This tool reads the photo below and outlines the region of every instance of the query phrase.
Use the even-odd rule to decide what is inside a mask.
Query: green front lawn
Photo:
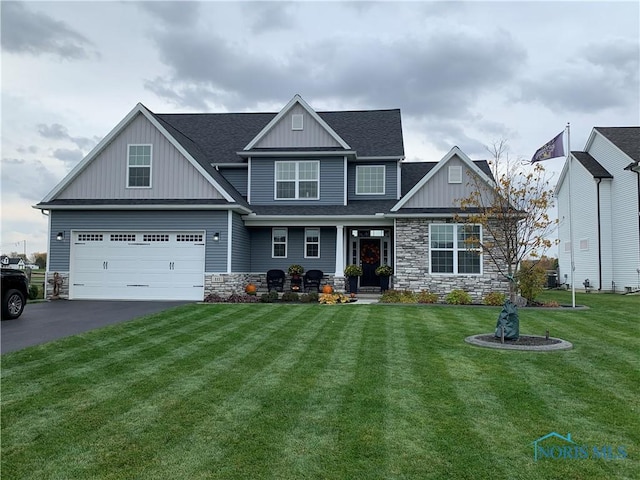
[[[463,343],[464,336],[493,331],[500,308],[476,307],[360,305],[188,305],[148,317],[2,356],[2,479],[36,479],[292,479],[463,478],[572,479],[637,478],[640,471],[640,296],[579,295],[578,302],[592,307],[584,311],[520,310],[521,334],[543,334],[546,330],[575,344],[572,351],[542,353],[486,350]],[[581,456],[583,447],[589,458],[534,458],[533,441],[551,432],[572,436],[576,449],[552,438],[543,443],[552,454]],[[570,303],[568,292],[545,293],[545,298]],[[623,458],[594,458],[593,448],[609,457],[624,452]]]

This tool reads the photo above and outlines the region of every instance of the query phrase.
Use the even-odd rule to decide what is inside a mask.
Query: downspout
[[[598,262],[599,286],[598,291],[602,291],[602,264],[601,231],[601,216],[600,187],[602,178],[597,178],[597,224],[598,248]]]

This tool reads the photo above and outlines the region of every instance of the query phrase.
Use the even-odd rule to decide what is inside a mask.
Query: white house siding
[[[339,143],[300,105],[296,104],[281,119],[253,148],[289,148],[302,147],[306,148],[325,147],[340,147]],[[303,115],[303,130],[292,130],[292,120],[291,118],[293,114],[299,114]]]
[[[640,249],[639,244],[637,174],[623,169],[632,162],[630,158],[623,154],[612,144],[598,133],[589,148],[589,153],[601,163],[614,177],[611,183],[611,223],[615,229],[612,239],[613,263],[613,281],[615,282],[617,291],[623,290],[625,286],[638,286],[638,274],[637,270],[640,266]]]
[[[509,289],[508,283],[498,272],[496,267],[488,260],[486,254],[483,258],[483,275],[430,275],[429,270],[429,223],[444,223],[446,219],[441,220],[412,218],[408,219],[399,218],[396,222],[396,254],[394,284],[394,288],[415,291],[427,290],[438,294],[441,301],[450,292],[455,289],[463,289],[472,296],[474,302],[480,303],[489,292],[501,292],[507,294]],[[487,233],[483,232],[484,239],[488,240]]]
[[[88,165],[72,183],[57,196],[58,199],[103,199],[107,198],[128,199],[218,199],[223,198],[220,194],[201,174],[142,114],[138,114],[134,120]],[[152,144],[152,150],[152,188],[127,188],[127,160],[129,144]]]
[[[471,192],[476,189],[468,183],[472,182],[467,165],[456,156],[454,156],[432,177],[429,180],[404,206],[406,208],[419,208],[423,207],[442,208],[451,207],[458,204],[457,200],[468,197]],[[449,166],[462,166],[462,183],[449,183],[448,178]]]

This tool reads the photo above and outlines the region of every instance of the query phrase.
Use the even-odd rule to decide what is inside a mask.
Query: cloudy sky
[[[21,251],[26,240],[27,254],[46,250],[47,219],[34,206],[140,101],[155,113],[278,111],[298,92],[316,110],[401,108],[407,160],[437,161],[456,144],[473,159],[489,158],[485,146],[506,138],[512,158],[531,158],[535,150],[571,123],[571,149],[581,150],[593,126],[640,125],[639,71],[640,7],[637,1],[617,2],[376,2],[22,2],[1,1],[1,122],[2,252]],[[563,158],[545,162],[551,173],[561,170]]]

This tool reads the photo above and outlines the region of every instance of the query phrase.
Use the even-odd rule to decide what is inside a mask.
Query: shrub
[[[28,294],[28,299],[33,300],[38,299],[39,297],[39,289],[37,285],[33,284],[32,283],[29,287]]]
[[[427,291],[423,290],[417,294],[417,302],[421,304],[433,304],[438,302],[438,296],[436,293]]]
[[[393,273],[393,269],[391,266],[387,265],[379,265],[375,270],[375,274],[378,276],[391,276]]]
[[[216,293],[211,293],[204,298],[204,302],[209,303],[221,303],[225,302],[225,298]]]
[[[295,302],[299,300],[299,294],[295,292],[284,292],[281,298],[281,301],[286,302]]]
[[[386,290],[382,295],[380,301],[382,303],[401,303],[406,304],[413,303],[417,303],[417,299],[415,293],[408,290]]]
[[[315,299],[312,298],[313,294],[309,293],[305,293],[301,295],[300,296],[300,302],[304,303],[308,303],[317,302],[317,293]]]
[[[227,303],[254,303],[258,301],[256,297],[252,295],[233,293],[226,300]]]
[[[291,275],[300,275],[304,273],[304,269],[301,265],[297,264],[293,264],[288,267],[288,274]]]
[[[349,303],[349,297],[343,294],[339,293],[335,293],[331,294],[321,294],[319,297],[319,304],[332,304],[345,303]]]
[[[272,290],[268,293],[266,293],[262,294],[260,298],[260,302],[265,303],[272,303],[278,301],[279,296],[277,292]]]
[[[484,298],[483,302],[485,305],[496,306],[501,306],[505,303],[506,295],[502,293],[498,292],[489,292]]]
[[[447,294],[444,301],[448,304],[457,305],[463,305],[472,304],[472,299],[469,293],[465,291],[460,289],[456,289]]]
[[[358,265],[352,264],[345,266],[344,272],[345,276],[350,277],[354,277],[361,276],[363,273],[362,267]]]
[[[523,261],[516,276],[521,295],[530,303],[534,303],[537,297],[543,290],[546,280],[546,273],[542,266],[538,265],[539,264],[533,265],[531,262]]]

